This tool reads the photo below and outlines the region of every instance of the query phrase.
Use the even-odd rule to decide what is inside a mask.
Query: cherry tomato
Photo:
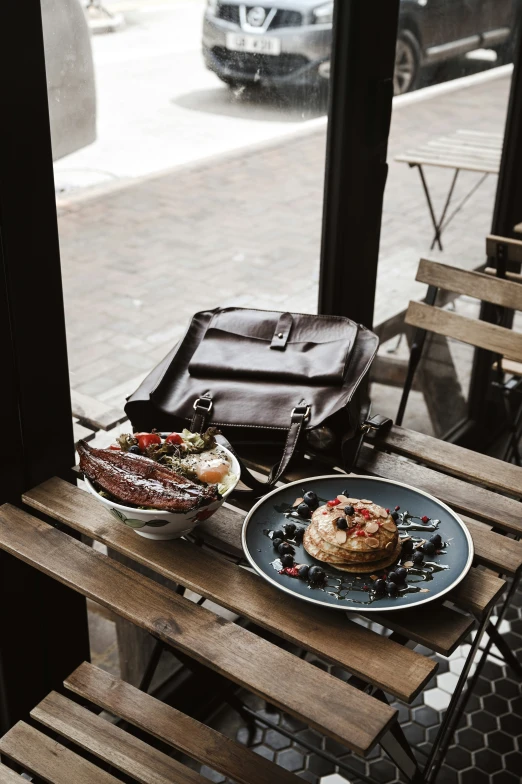
[[[172,433],[166,437],[166,442],[178,445],[183,443],[183,440],[181,436],[177,433]]]
[[[154,433],[149,433],[142,432],[138,433],[135,433],[134,436],[138,441],[139,446],[143,453],[150,445],[157,444],[161,444],[161,438],[158,434]]]
[[[120,446],[116,444],[111,444],[109,447],[110,450],[117,451],[121,451],[121,446]]]

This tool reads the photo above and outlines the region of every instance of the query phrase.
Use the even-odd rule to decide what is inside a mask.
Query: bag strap
[[[263,495],[271,490],[288,468],[293,458],[299,442],[303,427],[310,415],[310,407],[305,404],[301,404],[293,409],[291,416],[291,421],[281,460],[272,467],[266,482],[259,481],[244,464],[230,443],[221,433],[217,440],[233,453],[238,461],[241,471],[241,481],[251,489],[246,491],[235,491],[236,495],[254,492],[257,495]],[[393,424],[393,420],[381,415],[369,415],[362,424],[358,433],[351,438],[343,440],[342,446],[343,468],[347,473],[351,473],[356,465],[366,435],[385,431]],[[192,432],[203,432],[208,425],[213,405],[210,396],[196,399],[194,406],[194,414],[191,425]]]
[[[241,481],[249,487],[250,491],[236,491],[237,493],[252,492],[261,495],[267,494],[278,481],[288,468],[293,458],[300,439],[303,427],[310,416],[310,407],[305,404],[301,404],[293,409],[290,418],[290,424],[281,460],[272,467],[266,482],[259,481],[243,463],[227,439],[222,434],[218,438],[219,442],[232,452],[238,461],[241,469]],[[213,406],[211,398],[203,397],[196,400],[194,404],[194,414],[191,425],[192,432],[202,432],[206,429]]]
[[[356,466],[365,437],[370,433],[374,434],[385,431],[393,424],[393,420],[382,415],[378,415],[370,416],[370,413],[362,424],[358,433],[350,439],[343,440],[342,447],[343,467],[346,473],[351,473]]]

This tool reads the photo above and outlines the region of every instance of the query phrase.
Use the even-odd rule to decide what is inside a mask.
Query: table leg
[[[443,248],[441,240],[441,233],[440,226],[437,220],[434,209],[429,189],[427,183],[422,165],[416,163],[425,194],[431,218],[433,226],[435,230],[435,236],[431,247],[433,248],[435,244],[438,244],[440,250],[443,251]]]
[[[420,784],[425,780],[422,773],[410,747],[405,738],[399,725],[393,728],[381,738],[380,745],[396,766],[406,777],[411,784]]]
[[[438,228],[439,246],[440,244],[440,239],[442,231],[444,224],[444,220],[446,216],[454,191],[460,170],[456,169],[448,194],[440,219],[438,222]],[[437,239],[437,235],[436,235],[431,245],[430,250],[434,249]]]
[[[479,188],[485,180],[489,175],[489,173],[485,173],[475,184],[471,189],[465,196],[447,219],[441,218],[440,225],[441,231],[447,227]]]
[[[499,650],[503,659],[504,663],[508,665],[518,677],[522,679],[522,665],[515,656],[498,630],[492,623],[489,623],[486,629],[486,632],[492,642]]]
[[[474,638],[464,667],[461,673],[433,746],[425,768],[425,777],[428,784],[434,784],[443,761],[445,753],[451,741],[455,729],[459,721],[470,693],[470,687],[463,693],[470,670],[480,646],[481,641],[489,620],[491,613],[487,613],[479,625]]]

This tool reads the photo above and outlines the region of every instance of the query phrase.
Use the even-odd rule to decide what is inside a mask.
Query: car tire
[[[421,56],[421,50],[419,42],[413,33],[407,29],[399,30],[397,40],[394,79],[394,95],[401,95],[415,89],[419,79]]]

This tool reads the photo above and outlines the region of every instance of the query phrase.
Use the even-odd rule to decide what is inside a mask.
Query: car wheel
[[[420,46],[416,38],[412,32],[408,30],[401,30],[398,35],[396,49],[394,77],[394,95],[400,95],[415,89],[418,79],[420,67]]]

